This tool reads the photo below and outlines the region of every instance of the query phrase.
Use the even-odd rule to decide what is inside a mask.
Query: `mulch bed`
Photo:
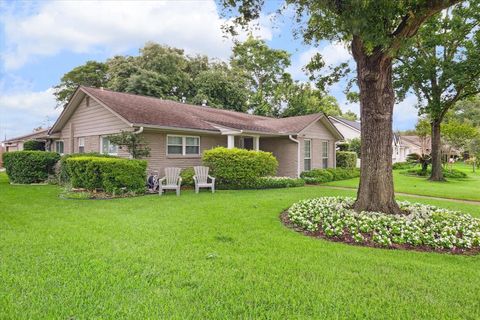
[[[288,209],[281,213],[279,217],[282,223],[288,228],[310,237],[323,239],[334,242],[341,242],[349,245],[369,247],[391,250],[406,250],[424,252],[429,252],[459,255],[467,255],[472,256],[480,253],[480,248],[465,249],[459,248],[447,249],[433,248],[429,246],[414,246],[406,244],[405,245],[393,244],[387,247],[379,245],[373,242],[364,234],[363,234],[366,239],[366,242],[359,243],[354,241],[354,240],[346,229],[342,237],[327,237],[321,229],[315,232],[307,231],[293,224],[288,215]]]

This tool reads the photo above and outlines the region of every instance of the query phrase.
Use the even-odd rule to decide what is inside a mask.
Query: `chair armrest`
[[[197,182],[197,178],[196,175],[192,175],[194,176],[192,177],[195,182]]]
[[[177,185],[180,186],[181,186],[182,179],[180,176],[178,179]]]
[[[215,181],[215,177],[213,177],[209,175],[208,174],[208,178],[212,180],[213,183]]]
[[[158,179],[158,184],[161,185],[164,180],[165,182],[166,178],[167,177],[163,177],[163,178]]]

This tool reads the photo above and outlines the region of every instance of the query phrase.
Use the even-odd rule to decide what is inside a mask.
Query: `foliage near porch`
[[[255,191],[220,191],[216,194],[183,192],[181,197],[169,196],[164,197],[152,196],[104,201],[61,200],[57,197],[61,189],[55,186],[8,186],[5,174],[0,174],[0,284],[0,318],[98,318],[111,319],[126,318],[134,314],[136,318],[358,318],[480,318],[478,295],[480,288],[480,256],[470,257],[357,247],[305,237],[285,228],[279,220],[278,213],[300,199],[335,195],[352,196],[355,192],[313,187]],[[480,216],[480,206],[409,198],[404,199],[431,204]]]

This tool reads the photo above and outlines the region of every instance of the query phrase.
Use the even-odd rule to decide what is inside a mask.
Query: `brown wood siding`
[[[288,137],[275,137],[270,138],[260,137],[260,150],[270,152],[276,157],[279,163],[279,166],[277,171],[277,175],[280,176],[297,177],[297,143],[294,142],[288,139]]]
[[[301,171],[304,171],[304,163],[303,159],[304,153],[304,139],[311,139],[311,168],[314,169],[319,168],[323,168],[322,155],[322,141],[328,141],[328,168],[334,168],[336,160],[335,151],[335,145],[336,139],[330,131],[322,122],[322,120],[319,120],[308,127],[302,131],[302,135],[299,139],[301,143]]]
[[[100,152],[100,139],[101,135],[105,135],[117,133],[123,130],[132,130],[129,126],[119,118],[111,112],[91,98],[88,108],[84,98],[75,111],[62,129],[57,140],[64,140],[64,151],[66,154],[71,153],[78,153],[78,138],[82,137],[85,138],[85,152]],[[125,150],[119,150],[119,155],[127,157],[130,155]],[[55,148],[53,144],[53,149]]]

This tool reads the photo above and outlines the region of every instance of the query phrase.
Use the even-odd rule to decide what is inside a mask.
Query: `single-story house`
[[[43,142],[47,142],[49,138],[48,132],[49,128],[45,129],[43,129],[35,131],[31,133],[21,136],[5,140],[3,143],[6,152],[18,151],[22,151],[24,142],[31,140],[35,140]]]
[[[303,171],[315,168],[328,168],[335,167],[336,159],[335,143],[345,138],[323,113],[285,118],[271,118],[204,106],[194,105],[151,97],[111,91],[106,89],[79,86],[48,133],[47,147],[51,150],[64,154],[88,152],[97,152],[125,157],[131,156],[126,151],[110,143],[106,136],[128,130],[144,136],[151,150],[150,155],[147,159],[150,170],[156,170],[162,172],[164,168],[173,166],[185,168],[201,164],[201,156],[206,150],[219,146],[230,148],[242,148],[272,152],[279,162],[278,175],[296,177]]]
[[[341,132],[344,137],[346,141],[356,138],[360,139],[361,133],[361,122],[357,121],[350,120],[335,116],[330,116],[329,118],[336,128]],[[402,138],[399,134],[395,133],[393,135],[392,148],[393,146],[392,159],[392,163],[398,162],[402,162],[406,161],[406,156],[413,152],[410,145],[403,142]]]

